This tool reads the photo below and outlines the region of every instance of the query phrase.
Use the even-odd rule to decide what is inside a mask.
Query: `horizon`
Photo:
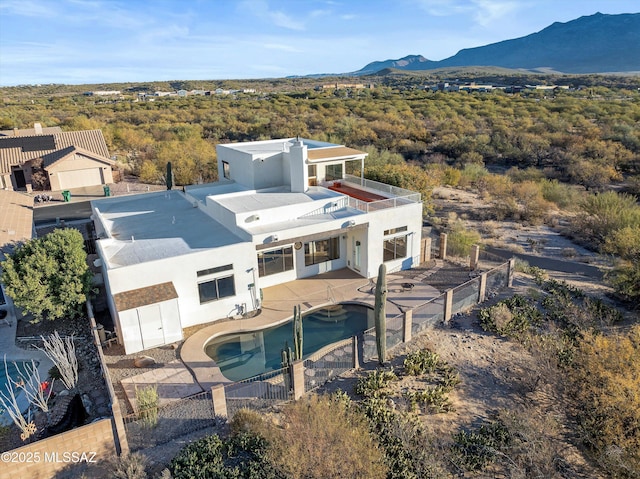
[[[134,0],[127,2],[116,0],[62,0],[55,2],[44,0],[4,0],[0,5],[0,86],[51,84],[70,85],[167,81],[259,80],[323,74],[338,75],[359,70],[369,63],[418,55],[437,61],[454,56],[458,51],[530,35],[558,22],[565,23],[588,15],[634,13],[635,0],[567,0],[558,5],[555,0],[398,0],[392,3],[384,0],[355,1],[311,0],[303,2],[292,0],[193,1],[189,2]]]

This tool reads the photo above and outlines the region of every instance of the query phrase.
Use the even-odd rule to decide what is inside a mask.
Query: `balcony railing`
[[[352,207],[368,213],[374,211],[402,206],[421,202],[421,197],[420,193],[371,180],[365,179],[350,175],[345,175],[344,179],[332,181],[323,182],[322,186],[329,187],[342,183],[351,188],[363,191],[363,196],[367,196],[367,193],[376,198],[382,199],[364,200],[353,195],[349,195],[349,192],[344,192],[348,197],[348,205]]]

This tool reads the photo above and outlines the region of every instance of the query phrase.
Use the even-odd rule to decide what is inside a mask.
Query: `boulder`
[[[137,368],[147,368],[152,366],[156,364],[156,362],[154,358],[147,356],[140,356],[134,360],[134,366]]]

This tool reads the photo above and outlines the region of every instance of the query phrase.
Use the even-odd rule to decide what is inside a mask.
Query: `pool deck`
[[[264,289],[261,313],[253,318],[221,320],[201,329],[186,339],[180,350],[180,356],[185,365],[189,368],[202,388],[206,390],[217,384],[233,382],[223,376],[213,360],[205,353],[204,348],[211,338],[226,334],[259,330],[287,321],[292,318],[294,305],[300,304],[303,312],[334,303],[348,302],[368,305],[373,307],[375,302],[375,283],[346,268],[340,270],[281,284]],[[387,318],[393,318],[405,310],[419,305],[441,294],[438,290],[422,282],[417,278],[413,280],[401,275],[388,274],[387,279]],[[409,289],[402,285],[409,282],[414,286]]]

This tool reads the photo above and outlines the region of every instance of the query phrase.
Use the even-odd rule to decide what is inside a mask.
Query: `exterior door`
[[[361,268],[361,243],[360,241],[353,238],[353,266],[355,270],[359,272]]]
[[[13,171],[14,176],[16,185],[16,189],[19,189],[26,188],[26,181],[24,171],[21,169],[17,169]]]
[[[164,328],[163,328],[161,312],[158,303],[146,306],[137,309],[138,314],[138,318],[141,334],[143,346],[144,349],[152,348],[165,344]]]

